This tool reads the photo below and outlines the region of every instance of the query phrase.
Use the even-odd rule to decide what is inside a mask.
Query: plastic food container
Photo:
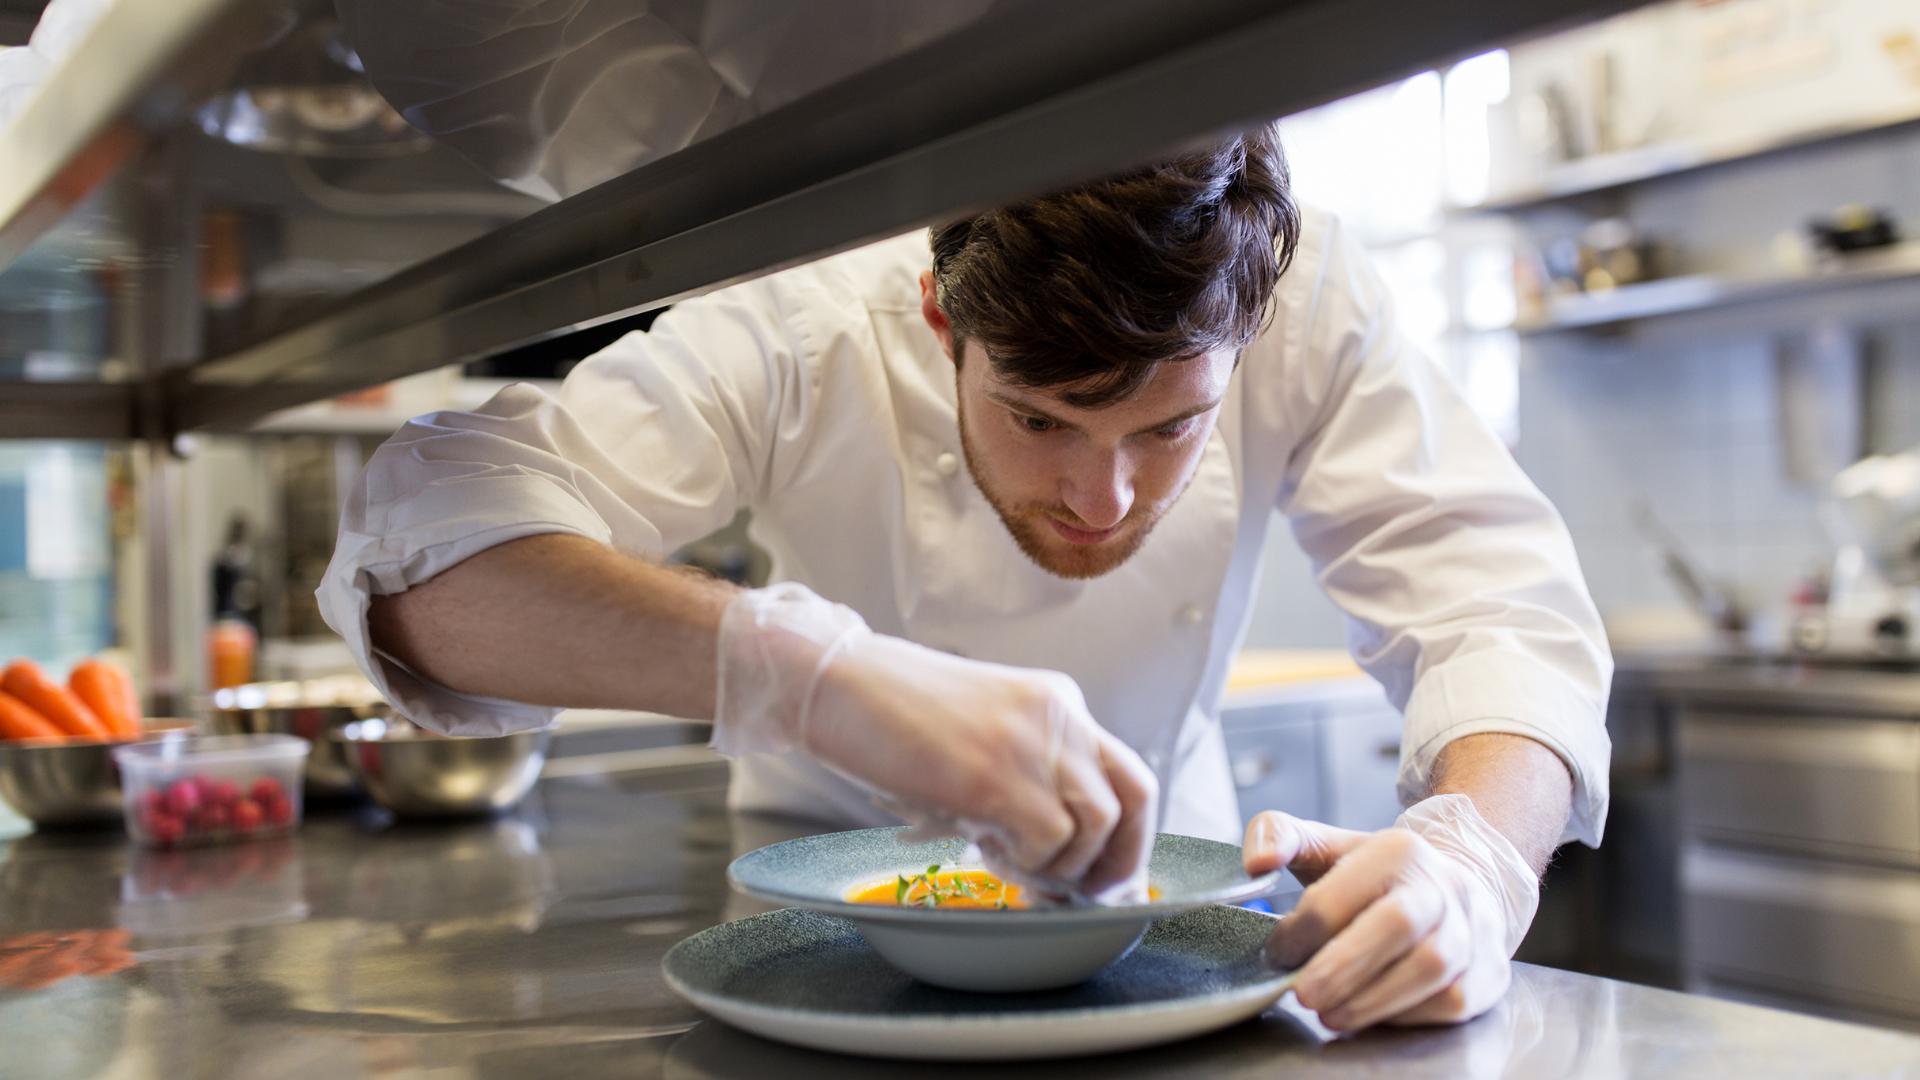
[[[282,835],[298,827],[302,802],[302,770],[311,746],[306,740],[290,735],[240,735],[232,736],[199,736],[158,743],[138,743],[115,748],[114,755],[121,774],[126,829],[134,840],[149,847],[169,848]]]

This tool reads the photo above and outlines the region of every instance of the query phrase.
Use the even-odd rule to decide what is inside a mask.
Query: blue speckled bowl
[[[854,922],[879,955],[922,981],[955,989],[998,992],[1051,989],[1082,982],[1129,952],[1152,920],[1211,905],[1237,903],[1275,890],[1281,877],[1277,872],[1252,879],[1243,871],[1240,848],[1218,842],[1170,834],[1158,835],[1149,864],[1149,881],[1162,895],[1152,902],[1118,906],[1038,907],[1024,910],[980,911],[856,904],[844,899],[851,888],[902,873],[918,873],[930,864],[957,867],[967,844],[959,839],[903,843],[901,827],[824,834],[772,845],[741,856],[728,869],[732,886],[762,899],[839,916]]]

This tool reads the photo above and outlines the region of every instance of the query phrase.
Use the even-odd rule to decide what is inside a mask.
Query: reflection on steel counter
[[[64,979],[77,976],[99,976],[116,974],[134,966],[138,962],[127,946],[132,936],[128,930],[115,928],[33,932],[0,939],[0,989],[28,991],[45,989]]]
[[[122,890],[180,890],[156,870],[150,882],[123,879],[128,849],[120,836],[29,836],[0,847],[0,940],[48,930],[130,928],[135,969],[64,981],[47,990],[0,992],[0,1031],[8,1074],[100,1075],[110,1063],[141,1075],[212,1061],[228,1076],[285,1075],[293,1062],[326,1076],[379,1067],[396,1072],[436,1069],[506,1075],[733,1077],[893,1076],[900,1066],[779,1047],[706,1021],[672,996],[659,971],[666,949],[721,917],[733,834],[749,824],[725,811],[725,765],[607,773],[544,781],[514,817],[453,826],[380,825],[383,816],[324,817],[308,821],[271,883],[297,896],[306,913],[279,922],[224,924],[216,917],[178,922],[178,933],[149,933],[124,922]],[[1251,1023],[1206,1038],[1087,1065],[1115,1077],[1345,1076],[1374,1067],[1405,1075],[1681,1076],[1796,1073],[1816,1069],[1888,1074],[1920,1057],[1918,1038],[1647,989],[1520,964],[1506,1004],[1466,1027],[1386,1031],[1335,1041],[1287,1002]],[[221,849],[206,849],[179,863],[180,873],[210,871],[200,897],[218,896],[266,873],[202,860]],[[50,1009],[88,1035],[84,1042],[48,1037]],[[230,886],[212,882],[213,869],[236,873]]]

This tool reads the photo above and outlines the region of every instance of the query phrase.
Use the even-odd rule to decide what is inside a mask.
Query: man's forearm
[[[653,565],[577,535],[549,534],[518,539],[487,550],[402,593],[374,597],[368,615],[373,644],[427,678],[456,691],[551,706],[637,709],[703,719],[713,714],[717,633],[721,616],[734,591],[730,585],[690,572]]]
[[[1427,794],[1467,794],[1482,817],[1512,842],[1536,873],[1543,872],[1562,835],[1572,807],[1572,779],[1562,759],[1543,744],[1526,737],[1500,733],[1470,735],[1448,744],[1437,758]]]

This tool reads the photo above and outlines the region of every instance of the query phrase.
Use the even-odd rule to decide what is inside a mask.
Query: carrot
[[[64,734],[102,739],[110,737],[110,731],[87,706],[64,687],[52,681],[38,665],[28,659],[18,659],[8,666],[0,680],[0,690],[12,695],[51,721]]]
[[[119,684],[125,712],[130,721],[131,734],[136,737],[144,734],[143,703],[140,694],[132,676],[126,669],[112,664],[105,664],[108,670],[114,673]]]
[[[89,659],[76,664],[69,676],[69,686],[73,693],[103,721],[114,737],[134,737],[140,733],[138,710],[131,706],[131,681],[120,669],[97,659]]]
[[[0,738],[11,739],[62,737],[64,733],[50,721],[31,708],[5,692],[0,691]]]

